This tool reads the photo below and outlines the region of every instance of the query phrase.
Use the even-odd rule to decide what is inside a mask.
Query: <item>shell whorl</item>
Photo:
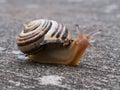
[[[35,20],[31,22],[27,25],[25,26],[23,31],[18,35],[17,42],[18,48],[24,53],[28,54],[33,51],[39,49],[40,46],[44,44],[44,42],[50,41],[47,43],[51,42],[54,43],[59,40],[60,42],[64,42],[66,40],[70,40],[71,38],[70,32],[67,29],[63,24],[59,24],[55,21],[51,20],[41,19],[39,20]]]

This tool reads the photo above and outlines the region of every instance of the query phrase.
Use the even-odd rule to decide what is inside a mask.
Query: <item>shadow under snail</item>
[[[30,60],[41,63],[61,64],[68,65],[76,65],[79,63],[80,59],[85,52],[86,49],[89,44],[89,40],[91,36],[92,36],[97,32],[102,31],[101,29],[86,35],[81,34],[78,30],[80,26],[76,25],[76,28],[78,32],[78,36],[73,40],[70,33],[66,27],[64,25],[52,20],[42,19],[38,19],[40,20],[35,20],[31,22],[27,25],[25,25],[24,29],[18,36],[17,41],[17,45],[20,50],[25,54],[27,55]]]

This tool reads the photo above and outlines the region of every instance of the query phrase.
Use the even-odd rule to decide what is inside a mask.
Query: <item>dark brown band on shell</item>
[[[61,28],[58,29],[60,29],[56,36],[56,38],[59,38],[63,30],[63,26],[64,27],[62,23]]]
[[[59,29],[60,25],[59,23],[57,26],[57,28],[55,28],[55,29],[51,36],[52,37],[56,34]]]
[[[62,37],[62,40],[65,40],[68,35],[68,29],[66,28],[64,33]]]

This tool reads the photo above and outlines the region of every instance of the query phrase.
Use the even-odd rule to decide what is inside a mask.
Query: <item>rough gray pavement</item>
[[[120,90],[120,0],[0,0],[0,90]],[[39,19],[44,18],[51,19],[55,20],[66,25],[72,33],[74,39],[76,37],[76,33],[74,33],[74,24],[79,23],[81,28],[80,32],[84,33],[88,33],[100,28],[104,28],[104,32],[101,34],[96,36],[92,39],[93,49],[89,48],[87,49],[86,53],[81,60],[78,66],[72,67],[61,65],[40,64],[31,62],[27,60],[23,60],[19,59],[19,53],[16,44],[16,38],[19,33],[23,28],[23,24],[35,19]]]

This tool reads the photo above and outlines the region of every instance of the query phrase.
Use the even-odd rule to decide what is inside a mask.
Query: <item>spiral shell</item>
[[[35,52],[35,51],[40,49],[41,46],[44,46],[44,44],[53,43],[62,43],[66,40],[71,40],[71,35],[67,28],[62,24],[59,24],[58,22],[51,20],[42,19],[38,20],[35,20],[31,22],[27,25],[26,25],[24,29],[19,35],[17,39],[17,44],[19,49],[24,53],[29,54]]]

